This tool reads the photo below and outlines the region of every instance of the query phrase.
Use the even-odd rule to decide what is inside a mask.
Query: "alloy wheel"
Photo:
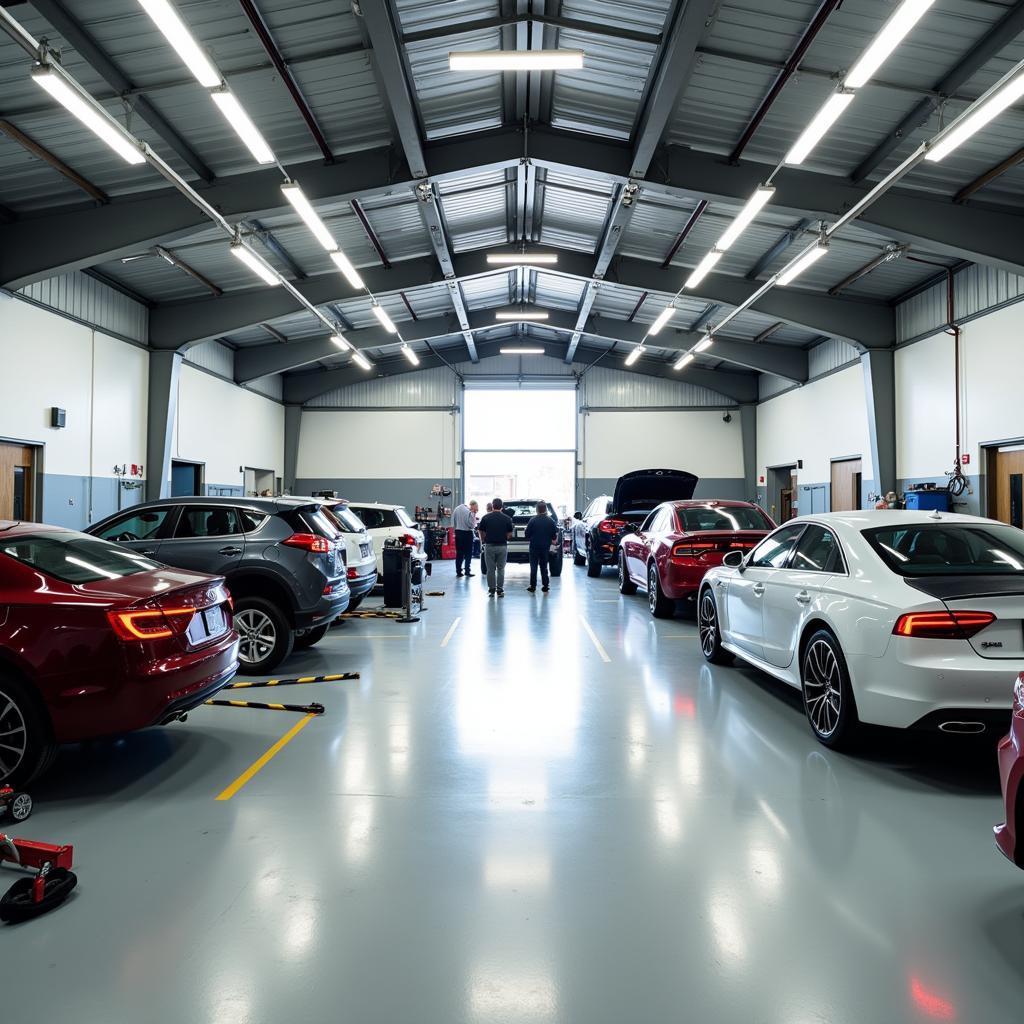
[[[651,612],[654,613],[657,605],[657,598],[658,580],[656,567],[652,564],[649,568],[648,575],[648,601]]]
[[[807,650],[804,660],[804,697],[808,716],[815,731],[823,737],[830,737],[838,726],[842,707],[842,680],[840,666],[834,650],[826,640],[816,640]]]
[[[277,641],[277,630],[273,621],[267,614],[256,608],[249,608],[237,613],[234,618],[235,627],[240,637],[239,659],[246,664],[253,664],[264,660],[273,650]]]
[[[28,734],[25,720],[18,705],[2,691],[0,691],[0,781],[12,774],[18,767],[24,758],[28,747]]]
[[[31,812],[32,806],[32,801],[30,796],[25,793],[20,793],[14,799],[10,808],[10,814],[14,821],[19,822],[25,820]]]
[[[699,609],[698,624],[698,632],[702,651],[705,657],[710,659],[714,652],[717,636],[717,618],[715,602],[710,592],[706,591],[702,597]]]

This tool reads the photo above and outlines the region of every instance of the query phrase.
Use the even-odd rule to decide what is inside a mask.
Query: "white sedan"
[[[863,511],[826,514],[792,520],[773,532],[746,556],[734,551],[705,575],[698,601],[698,631],[704,658],[713,663],[729,662],[735,656],[801,690],[808,720],[818,740],[834,749],[851,746],[861,722],[900,728],[914,727],[959,733],[1005,732],[1010,713],[1012,681],[1024,660],[1024,532],[992,520],[948,513],[899,511]]]

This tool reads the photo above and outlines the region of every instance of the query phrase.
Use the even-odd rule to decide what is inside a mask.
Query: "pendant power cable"
[[[374,369],[371,361],[344,338],[345,327],[310,301],[300,290],[247,241],[239,225],[232,224],[143,139],[117,120],[61,65],[58,54],[43,40],[37,39],[5,8],[0,5],[0,29],[34,60],[30,77],[56,101],[130,165],[149,165],[228,237],[229,251],[267,286],[282,288],[330,332],[330,337],[340,350],[350,352],[352,361],[366,371]],[[222,75],[188,29],[170,0],[137,0],[203,88],[259,164],[276,166],[283,176],[282,193],[354,290],[362,292],[371,302],[371,308],[393,340],[377,347],[397,346],[414,365],[420,361],[378,299],[342,251],[297,182],[292,179],[226,83]]]

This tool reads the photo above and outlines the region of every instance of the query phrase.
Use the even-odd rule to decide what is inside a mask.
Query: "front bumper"
[[[1023,823],[1018,818],[1022,782],[1024,782],[1024,707],[1015,702],[1009,733],[999,742],[997,756],[1006,817],[1004,822],[994,827],[994,836],[997,847],[1008,859],[1019,867],[1024,868],[1024,845],[1017,840]]]

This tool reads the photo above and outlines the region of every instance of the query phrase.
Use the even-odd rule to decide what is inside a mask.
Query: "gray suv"
[[[345,611],[350,601],[344,540],[334,521],[311,499],[279,498],[179,497],[132,506],[89,527],[87,533],[122,545],[167,565],[225,576],[234,602],[234,624],[241,637],[239,657],[244,668],[255,674],[270,672],[289,655],[294,647],[310,647],[324,637],[332,620]]]

